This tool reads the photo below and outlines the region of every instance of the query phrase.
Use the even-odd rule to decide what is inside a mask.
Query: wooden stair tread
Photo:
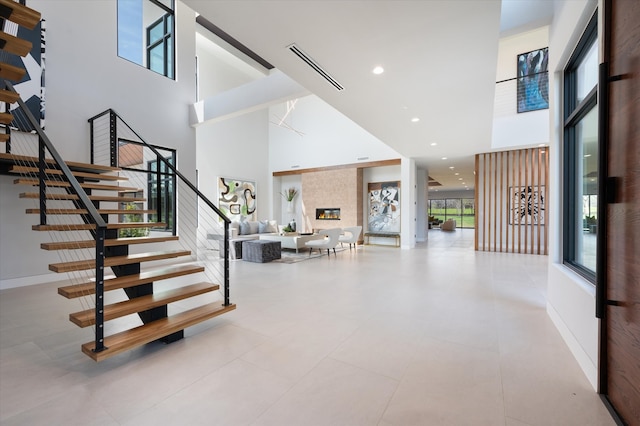
[[[178,241],[180,237],[171,235],[172,236],[152,237],[133,237],[110,239],[105,239],[105,246],[109,247],[113,246],[128,245],[152,243],[174,241]],[[41,243],[41,249],[48,250],[80,249],[95,247],[95,240],[84,240],[80,241],[67,241],[61,242]]]
[[[104,292],[124,288],[128,288],[134,286],[177,277],[204,272],[205,268],[198,265],[189,264],[168,267],[141,272],[138,274],[134,274],[115,278],[105,279],[104,284]],[[58,288],[58,294],[70,299],[95,294],[95,281],[89,281],[84,283],[65,286]]]
[[[28,41],[14,36],[3,31],[0,31],[0,41],[3,41],[5,43],[2,49],[10,53],[24,57],[31,51],[32,47],[32,43]]]
[[[237,305],[231,304],[228,306],[221,305],[220,302],[214,302],[165,318],[128,330],[106,337],[103,344],[108,348],[98,353],[92,352],[95,347],[95,342],[89,342],[82,345],[82,351],[91,358],[98,362],[136,347],[146,344],[173,333],[235,309]]]
[[[192,253],[187,250],[171,250],[169,251],[162,251],[132,254],[124,256],[116,256],[104,258],[104,267],[128,265],[143,262],[175,258],[183,256],[188,256]],[[96,259],[90,259],[88,260],[83,260],[50,264],[49,270],[60,273],[67,272],[94,269],[96,264]]]
[[[86,189],[90,189],[108,191],[139,191],[139,188],[118,186],[119,185],[109,185],[94,183],[84,182],[80,182],[80,186]],[[14,180],[14,184],[18,184],[35,186],[39,186],[39,180],[32,178],[19,178]],[[71,184],[67,181],[45,180],[45,185],[52,187],[62,187],[66,188],[71,187]]]
[[[55,224],[53,225],[33,225],[31,230],[38,231],[66,231],[89,230],[94,230],[97,226],[94,224]],[[147,228],[152,228],[156,227],[161,228],[166,228],[167,224],[159,222],[124,222],[122,223],[107,223],[107,229],[124,229]]]
[[[127,197],[121,196],[88,195],[89,200],[96,201],[123,202],[142,202],[146,201],[146,198]],[[76,194],[56,193],[46,193],[46,200],[78,200],[79,198]],[[19,198],[39,199],[40,197],[38,193],[19,193]]]
[[[26,70],[22,68],[2,62],[0,62],[0,78],[3,79],[10,80],[14,82],[18,82],[23,78],[26,73]]]
[[[184,299],[192,297],[219,289],[219,285],[205,282],[202,282],[139,297],[104,306],[104,321],[107,321],[124,316],[144,311]],[[95,324],[95,308],[69,314],[70,321],[82,328]]]
[[[154,214],[158,212],[155,210],[144,210],[108,209],[97,209],[99,214],[113,215],[118,214],[118,215],[123,214],[137,215],[146,214]],[[83,215],[89,212],[85,209],[47,209],[46,212],[47,215],[72,215],[76,214]],[[26,214],[40,214],[40,209],[30,208],[25,210]]]
[[[1,16],[6,19],[17,24],[29,29],[33,29],[37,25],[41,18],[41,14],[35,10],[10,0],[0,0],[0,4],[2,12]]]
[[[101,181],[99,180],[120,181],[129,180],[129,178],[125,176],[111,175],[103,173],[95,173],[76,171],[71,171],[74,176],[90,180]],[[8,172],[14,173],[34,175],[37,176],[40,170],[36,167],[18,166],[11,166]],[[45,175],[62,175],[62,171],[58,169],[45,169]]]
[[[15,103],[20,97],[19,93],[5,89],[1,89],[0,92],[0,100],[1,102],[5,102],[11,104]]]
[[[122,171],[120,168],[86,163],[66,161],[66,163],[69,168],[73,171],[73,170],[85,172],[99,173],[116,172]],[[9,161],[21,166],[28,164],[33,167],[38,165],[39,159],[37,157],[18,155],[7,153],[0,153],[0,160]],[[54,160],[46,157],[45,164],[54,165],[56,164]]]
[[[0,124],[8,124],[12,122],[13,120],[13,116],[11,113],[1,112],[0,113]]]

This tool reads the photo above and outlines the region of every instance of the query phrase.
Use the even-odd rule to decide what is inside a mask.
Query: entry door
[[[623,421],[630,425],[640,425],[640,0],[607,0],[605,8],[605,59],[609,61],[608,147],[607,152],[607,190],[611,194],[606,211],[606,265],[605,272],[606,309],[602,324],[604,328],[603,354],[605,364],[601,382],[602,390]]]

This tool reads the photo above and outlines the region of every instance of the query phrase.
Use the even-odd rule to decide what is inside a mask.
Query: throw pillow
[[[278,231],[278,225],[276,220],[270,220],[266,222],[268,223],[266,232],[271,233],[277,233]]]
[[[247,235],[251,233],[250,231],[250,227],[248,222],[240,222],[240,235]]]
[[[267,229],[268,225],[268,221],[259,221],[258,228],[258,233],[263,234],[263,233],[267,233],[269,232]]]
[[[259,222],[255,221],[250,221],[248,222],[247,222],[249,226],[249,234],[257,234],[258,232],[258,226]]]

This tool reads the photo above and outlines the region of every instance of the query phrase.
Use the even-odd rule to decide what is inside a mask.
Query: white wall
[[[262,110],[230,119],[213,123],[206,123],[197,127],[197,164],[199,179],[199,188],[201,192],[217,205],[217,177],[227,177],[255,181],[257,198],[257,216],[259,220],[273,219],[272,206],[272,192],[271,177],[268,166],[269,162],[267,110]]]
[[[88,162],[90,158],[89,131],[87,120],[92,116],[109,108],[116,110],[146,140],[155,144],[178,149],[178,166],[188,177],[195,178],[195,131],[188,124],[188,106],[195,101],[195,13],[189,8],[177,2],[177,80],[171,80],[117,56],[116,1],[30,0],[28,6],[40,11],[46,22],[46,132],[65,160]],[[3,224],[0,233],[0,288],[65,278],[57,274],[49,274],[46,269],[52,255],[39,249],[39,244],[45,236],[29,230],[37,219],[24,215],[24,209],[33,205],[17,198],[18,190],[11,187],[9,177],[2,176],[0,183],[0,214]],[[19,259],[4,253],[20,253]]]
[[[294,109],[288,116],[285,122],[296,130],[304,134],[300,135],[294,131],[269,123],[270,169],[274,171],[281,171],[357,163],[359,158],[367,157],[363,162],[400,158],[399,154],[313,94],[298,99]],[[278,122],[286,115],[286,103],[269,108],[269,122]]]
[[[496,81],[512,80],[496,84],[496,89],[494,109],[494,119],[492,139],[492,149],[499,149],[546,144],[549,140],[549,110],[532,111],[518,114],[516,98],[517,94],[517,81],[513,78],[517,77],[517,55],[549,46],[548,33],[549,27],[545,26],[531,31],[500,39],[499,44]]]
[[[561,143],[562,139],[561,118],[562,97],[561,92],[562,70],[595,10],[597,4],[597,0],[576,0],[558,3],[555,17],[550,29],[550,86],[554,89],[550,110],[551,127],[550,131],[552,152],[558,154],[550,156],[551,181],[556,183],[551,186],[549,209],[550,247],[547,299],[547,311],[594,388],[597,388],[598,374],[598,336],[599,322],[595,317],[595,290],[594,286],[562,265],[562,189]]]

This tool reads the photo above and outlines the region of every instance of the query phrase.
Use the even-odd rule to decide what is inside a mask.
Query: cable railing
[[[93,164],[122,168],[121,174],[129,178],[128,186],[137,188],[135,195],[147,201],[133,202],[124,207],[136,211],[143,211],[143,217],[147,217],[149,221],[158,222],[164,225],[149,229],[150,235],[178,235],[179,239],[172,243],[191,251],[194,261],[205,268],[204,274],[212,282],[222,283],[224,305],[229,306],[229,219],[186,177],[178,169],[179,151],[148,143],[135,131],[114,110],[109,109],[89,119],[91,136],[91,160]]]
[[[21,193],[20,198],[33,199],[34,209],[28,209],[27,213],[37,214],[39,218],[39,225],[34,226],[34,230],[48,230],[53,243],[64,242],[70,244],[71,250],[57,250],[58,255],[62,263],[95,260],[95,267],[90,270],[83,270],[67,272],[67,279],[71,284],[91,281],[95,283],[95,293],[79,300],[86,309],[95,307],[95,352],[104,351],[104,259],[107,225],[80,183],[21,98],[17,102],[20,114],[13,113],[16,120],[6,127],[11,130],[10,135],[11,145],[5,148],[10,151],[12,164],[17,176],[16,183],[37,187],[39,191]],[[4,80],[4,88],[15,93],[14,85]],[[76,230],[72,228],[89,224],[89,230]],[[72,210],[76,212],[80,209],[84,213],[71,215],[65,212]],[[92,247],[86,247],[86,240],[93,240]],[[31,131],[21,131],[17,129],[31,129]],[[71,209],[69,203],[73,204]]]

